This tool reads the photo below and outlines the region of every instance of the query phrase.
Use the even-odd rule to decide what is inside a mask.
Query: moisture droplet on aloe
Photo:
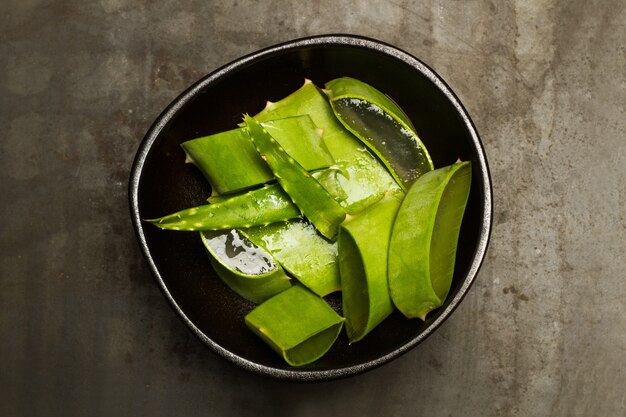
[[[471,162],[461,162],[429,172],[418,179],[409,189],[399,210],[394,224],[389,245],[388,266],[389,285],[392,299],[396,307],[408,318],[418,317],[423,320],[430,311],[441,306],[448,294],[453,277],[458,237],[471,186]]]
[[[200,233],[202,241],[209,255],[209,259],[217,274],[230,288],[243,297],[257,303],[261,302],[291,286],[290,280],[284,271],[266,251],[250,242],[236,230],[232,229],[228,231],[209,231]]]
[[[352,78],[345,77],[332,80],[326,84],[326,92],[330,98],[331,105],[337,117],[345,127],[355,135],[379,157],[402,188],[406,189],[420,176],[433,169],[432,161],[426,149],[414,130],[409,120],[399,107],[384,94],[367,84]]]

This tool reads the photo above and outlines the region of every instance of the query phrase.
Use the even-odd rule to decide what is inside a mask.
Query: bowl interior
[[[186,140],[234,128],[242,119],[242,113],[254,114],[261,110],[267,100],[275,101],[296,90],[307,77],[319,86],[336,77],[350,76],[369,83],[393,98],[406,112],[429,151],[437,168],[460,159],[474,161],[473,184],[460,235],[454,278],[447,304],[475,277],[467,275],[477,256],[482,260],[485,251],[477,252],[489,208],[485,196],[489,181],[487,172],[480,169],[478,161],[484,159],[483,151],[472,136],[472,125],[459,114],[442,84],[436,83],[413,66],[382,48],[328,41],[315,43],[297,43],[245,58],[205,78],[177,99],[155,124],[144,140],[143,156],[136,161],[133,174],[136,178],[136,196],[136,218],[152,218],[203,203],[212,190],[194,165],[184,163],[184,154],[179,145]],[[404,319],[397,311],[359,343],[349,346],[343,333],[328,354],[311,366],[293,369],[246,328],[243,317],[255,306],[241,298],[224,285],[213,271],[197,234],[163,231],[151,225],[135,221],[137,231],[144,239],[143,249],[166,295],[196,333],[219,353],[245,367],[272,375],[298,379],[335,377],[368,369],[391,358],[429,332],[442,314],[451,312],[446,305],[431,314],[426,322]],[[340,295],[331,295],[328,299],[333,307],[340,308]]]

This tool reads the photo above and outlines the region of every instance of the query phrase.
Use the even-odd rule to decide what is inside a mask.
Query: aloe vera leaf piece
[[[328,149],[335,161],[335,165],[339,167],[338,183],[347,196],[341,203],[348,213],[353,214],[358,212],[381,199],[385,193],[402,191],[390,174],[357,138],[344,127],[335,116],[326,96],[309,80],[305,80],[304,85],[293,93],[279,101],[273,103],[269,102],[264,110],[253,117],[260,122],[303,114],[308,114],[316,125],[323,129],[323,139]]]
[[[194,163],[200,170],[211,185],[215,192],[219,194],[231,193],[265,183],[273,179],[273,174],[267,165],[261,159],[245,131],[241,128],[183,142],[181,146],[186,154],[186,161]],[[334,161],[321,137],[321,132],[307,115],[267,122],[264,127],[272,132],[273,137],[307,170],[314,170],[331,166]]]
[[[424,145],[419,138],[407,117],[397,105],[382,93],[364,82],[347,77],[330,80],[325,86],[325,91],[330,98],[330,102],[336,116],[345,127],[354,134],[377,155],[389,170],[400,186],[405,190],[420,176],[433,169],[432,161]]]
[[[227,231],[214,231],[200,232],[201,239],[209,255],[210,262],[220,279],[234,291],[241,296],[255,303],[260,303],[290,287],[292,282],[280,265],[266,251],[250,242],[235,229]]]
[[[260,124],[247,114],[244,119],[251,138],[258,151],[274,173],[276,179],[298,208],[320,232],[324,236],[332,240],[337,232],[339,224],[344,220],[346,214],[344,210],[322,186],[298,163],[288,154],[284,150]]]
[[[331,167],[311,172],[311,176],[317,180],[329,193],[337,201],[341,203],[347,199],[348,195],[342,187],[339,180],[339,175],[342,175],[338,166],[332,166]]]
[[[263,122],[262,125],[279,144],[284,148],[287,153],[302,165],[305,170],[309,171],[329,167],[335,162],[322,138],[323,130],[317,127],[308,115],[297,116]]]
[[[186,162],[191,162],[198,168],[209,182],[214,192],[221,194],[237,191],[270,181],[273,177],[271,170],[263,162],[243,129],[236,129],[183,142],[181,146],[186,154]]]
[[[385,198],[342,224],[340,230],[338,238],[338,247],[343,303],[343,313],[346,320],[346,329],[348,337],[351,343],[360,340],[373,329],[392,312],[394,308],[389,293],[387,278],[387,259],[389,238],[396,213],[400,205],[400,200],[394,197]]]
[[[277,262],[293,277],[319,296],[324,296],[341,289],[339,273],[337,242],[330,242],[319,235],[311,224],[302,220],[294,220],[284,223],[276,223],[271,225],[240,230],[254,244],[263,248],[272,255]]]
[[[392,299],[396,307],[408,318],[418,317],[423,320],[430,311],[441,306],[448,294],[453,276],[458,236],[470,190],[471,180],[471,162],[461,162],[429,172],[421,177],[411,186],[400,208],[394,224],[389,247],[388,277]]]
[[[339,183],[338,175],[340,175],[340,171],[337,167],[331,166],[331,167],[309,172],[311,176],[319,182],[329,193],[338,202],[344,201],[347,197],[347,195]],[[213,204],[222,202],[234,197],[245,194],[251,191],[243,191],[245,192],[232,193],[224,195],[212,195],[207,198],[208,203]],[[284,204],[293,204],[290,199],[286,194],[282,193],[280,195],[276,193],[276,198],[286,199],[280,203]],[[273,184],[267,184],[263,187],[280,187],[280,185],[275,183]]]
[[[155,219],[145,220],[162,229],[185,231],[221,230],[235,228],[243,228],[285,221],[289,219],[300,217],[300,213],[297,207],[292,204],[289,198],[278,184],[273,184],[225,199],[219,202],[187,209]]]
[[[248,327],[274,350],[283,357],[288,364],[294,366],[302,366],[313,362],[320,358],[330,349],[340,333],[344,319],[340,316],[321,298],[299,285],[295,285],[258,306],[245,317],[245,322]]]

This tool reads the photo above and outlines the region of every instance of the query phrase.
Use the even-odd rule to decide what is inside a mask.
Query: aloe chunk
[[[203,243],[208,252],[210,261],[214,269],[222,281],[238,294],[243,297],[256,303],[262,302],[276,294],[285,290],[291,286],[291,281],[284,271],[266,251],[250,242],[235,229],[229,231],[207,232],[201,232],[200,235]]]
[[[335,162],[323,139],[323,129],[317,127],[309,115],[298,115],[300,116],[288,117],[277,120],[272,120],[260,123],[276,141],[284,148],[287,153],[297,161],[306,171],[312,171],[331,166]]]
[[[394,309],[390,296],[387,279],[387,259],[389,238],[396,213],[400,205],[400,200],[394,197],[385,198],[342,224],[338,238],[339,261],[343,302],[343,313],[346,320],[346,330],[350,342],[359,341],[389,315]]]
[[[402,193],[401,189],[390,174],[355,136],[347,130],[343,126],[335,116],[326,96],[309,80],[305,80],[304,85],[292,94],[274,103],[269,102],[264,110],[253,117],[257,120],[263,122],[270,120],[305,114],[310,116],[315,125],[323,129],[323,139],[339,170],[337,177],[338,183],[347,197],[340,202],[348,213],[357,213],[382,198],[384,194],[391,192]]]
[[[341,331],[344,319],[340,316],[321,298],[299,285],[296,285],[271,298],[258,306],[245,317],[246,325],[275,351],[282,356],[287,363],[293,366],[301,366],[311,363],[323,356],[331,347]]]
[[[257,227],[241,230],[242,234],[255,244],[265,249],[287,272],[312,291],[321,297],[341,289],[339,273],[337,242],[330,242],[319,235],[311,224],[303,220],[293,220],[285,223],[277,223],[262,227]]]
[[[300,212],[278,184],[274,184],[231,197],[221,197],[217,202],[187,209],[155,219],[145,220],[162,229],[185,231],[221,230],[235,228],[244,228],[289,220],[300,216]]]
[[[441,306],[448,294],[453,276],[458,238],[471,184],[471,162],[461,162],[429,172],[421,177],[411,186],[399,210],[392,232],[389,248],[389,262],[388,267],[389,283],[392,299],[396,307],[408,318],[418,317],[423,320],[430,311]]]
[[[252,140],[257,150],[273,172],[278,182],[294,203],[322,235],[330,239],[334,238],[338,229],[338,225],[345,219],[345,211],[315,179],[277,143],[271,135],[254,119],[246,115],[244,120]]]
[[[243,128],[232,130],[184,142],[181,145],[186,154],[186,160],[195,164],[209,182],[216,193],[221,194],[229,193],[250,188],[267,182],[273,179],[273,173],[260,157]],[[307,170],[314,170],[331,166],[334,161],[321,137],[321,132],[308,115],[269,121],[263,125],[289,154]]]
[[[327,82],[325,91],[330,98],[330,102],[335,114],[341,123],[379,157],[389,170],[400,186],[405,190],[420,176],[433,169],[432,161],[425,147],[414,130],[410,121],[398,106],[381,92],[367,84],[349,77],[343,77]]]

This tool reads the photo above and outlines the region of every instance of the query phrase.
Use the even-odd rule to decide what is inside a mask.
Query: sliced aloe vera
[[[276,222],[280,222],[299,217],[301,212],[294,206],[289,198],[277,183],[231,197],[220,197],[218,201],[211,204],[190,208],[159,218],[145,220],[163,229],[185,231],[223,230],[233,228],[245,228],[260,225],[265,225]]]
[[[461,162],[429,172],[421,177],[411,186],[398,212],[390,240],[388,270],[390,291],[395,306],[408,318],[418,317],[423,320],[430,311],[441,306],[448,294],[453,276],[459,231],[469,194],[471,181],[471,162]]]
[[[346,198],[341,201],[341,205],[350,213],[357,213],[382,198],[385,193],[402,191],[389,173],[356,137],[344,128],[335,116],[326,96],[309,80],[305,80],[304,85],[292,94],[274,103],[269,102],[264,110],[253,117],[257,120],[263,122],[270,120],[305,114],[310,116],[315,125],[323,129],[323,139],[328,149],[335,161],[335,165],[339,168],[338,183],[345,194]]]
[[[285,290],[291,286],[291,281],[284,271],[266,251],[250,242],[237,231],[233,230],[216,232],[212,231],[200,233],[202,241],[209,254],[210,261],[214,269],[223,282],[241,296],[256,303],[262,302],[276,294]]]
[[[247,229],[241,231],[250,241],[266,250],[286,271],[319,296],[325,296],[340,289],[340,281],[337,248],[337,242],[330,242],[319,235],[311,224],[302,220],[294,220],[284,223],[278,223],[266,226]]]
[[[279,183],[294,203],[322,235],[330,239],[335,237],[339,224],[345,219],[345,211],[321,185],[296,161],[278,143],[268,132],[265,128],[252,118],[246,115],[244,121],[251,138],[257,150],[270,167]]]
[[[181,145],[187,156],[187,161],[195,164],[209,182],[216,193],[223,194],[245,189],[268,182],[273,178],[272,172],[260,157],[244,129],[240,128],[184,142]],[[267,122],[264,126],[289,154],[307,170],[314,170],[330,166],[334,161],[321,137],[321,133],[309,116],[303,115]]]
[[[315,361],[323,356],[331,347],[340,333],[344,319],[340,316],[321,298],[298,284],[291,288],[271,298],[258,306],[245,317],[245,321],[248,327],[274,350],[283,357],[286,362],[293,366],[302,366]]]
[[[328,82],[325,86],[332,107],[337,117],[344,126],[357,137],[381,159],[401,187],[406,190],[418,177],[433,169],[432,161],[426,149],[406,116],[398,106],[384,94],[367,84],[353,78],[343,77]]]
[[[342,224],[338,238],[338,247],[343,303],[343,313],[346,320],[346,330],[350,342],[356,342],[364,337],[393,311],[393,305],[390,297],[387,279],[387,259],[389,238],[396,213],[400,205],[400,200],[394,197],[387,197]]]

